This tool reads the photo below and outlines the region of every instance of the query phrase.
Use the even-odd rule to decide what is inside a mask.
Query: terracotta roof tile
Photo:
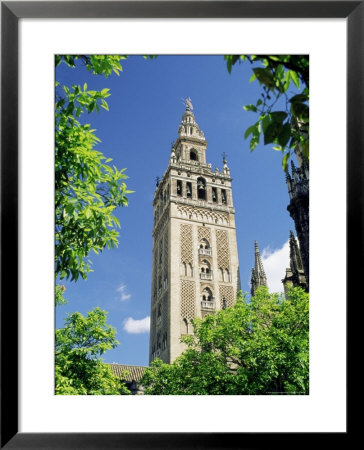
[[[134,381],[138,382],[141,378],[144,372],[147,367],[143,366],[124,365],[122,364],[108,364],[111,368],[115,376],[126,381]],[[125,376],[123,376],[123,371],[128,371],[128,373],[125,378]]]

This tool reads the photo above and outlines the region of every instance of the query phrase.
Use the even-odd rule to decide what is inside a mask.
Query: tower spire
[[[259,249],[257,241],[255,241],[255,266],[252,270],[251,283],[251,295],[254,296],[258,287],[261,286],[266,286],[267,288],[267,280],[262,261],[261,260]]]
[[[286,293],[289,286],[299,286],[308,291],[308,287],[307,280],[305,276],[301,253],[299,246],[292,230],[290,230],[289,244],[290,250],[290,267],[286,269],[286,274],[284,279],[281,280],[283,284]]]

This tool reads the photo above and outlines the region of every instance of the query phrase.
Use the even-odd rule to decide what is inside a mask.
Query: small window
[[[186,194],[187,198],[192,198],[192,184],[189,182],[187,182],[186,185]]]
[[[190,154],[190,160],[196,161],[198,160],[197,153],[195,151],[191,151]]]
[[[212,201],[216,203],[217,201],[217,190],[214,186],[212,189]]]
[[[181,180],[177,180],[177,194],[178,196],[182,196],[182,182]]]
[[[197,183],[198,199],[206,200],[206,183],[204,179],[200,177],[200,178],[197,179]]]
[[[222,203],[225,204],[227,203],[226,190],[224,189],[221,190]]]

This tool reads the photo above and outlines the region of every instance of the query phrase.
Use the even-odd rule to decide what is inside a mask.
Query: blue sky
[[[91,255],[94,272],[90,273],[86,281],[65,282],[68,304],[56,308],[56,327],[62,327],[66,313],[78,311],[85,314],[97,305],[108,312],[108,322],[116,328],[120,346],[104,355],[105,362],[148,366],[149,335],[148,324],[150,309],[153,209],[152,205],[156,176],[162,176],[168,165],[171,143],[177,136],[177,130],[185,108],[180,98],[190,97],[194,106],[195,117],[208,142],[206,158],[213,168],[222,166],[222,152],[226,153],[233,180],[233,199],[236,212],[236,224],[242,291],[250,291],[249,281],[254,261],[254,240],[258,241],[271,290],[277,290],[285,269],[289,264],[287,243],[290,229],[294,230],[294,224],[286,208],[289,200],[285,177],[281,164],[281,154],[268,146],[259,145],[251,154],[248,140],[244,140],[244,130],[255,122],[256,114],[243,110],[243,105],[255,103],[261,92],[258,82],[248,83],[252,73],[250,63],[237,64],[229,75],[223,56],[169,56],[163,55],[154,60],[145,60],[140,56],[132,56],[123,62],[123,73],[108,78],[92,75],[83,67],[72,69],[63,64],[57,67],[56,79],[66,85],[87,83],[89,89],[99,90],[109,87],[111,95],[108,99],[109,110],[83,116],[83,121],[92,125],[102,142],[98,147],[119,168],[126,168],[128,188],[136,192],[129,195],[129,206],[115,211],[121,223],[119,245],[118,249],[106,250],[101,255]]]

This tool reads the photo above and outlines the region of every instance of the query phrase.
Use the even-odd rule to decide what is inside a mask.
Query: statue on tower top
[[[186,110],[192,111],[193,109],[193,107],[192,102],[190,97],[189,97],[185,99],[182,99],[185,104],[186,108]]]

